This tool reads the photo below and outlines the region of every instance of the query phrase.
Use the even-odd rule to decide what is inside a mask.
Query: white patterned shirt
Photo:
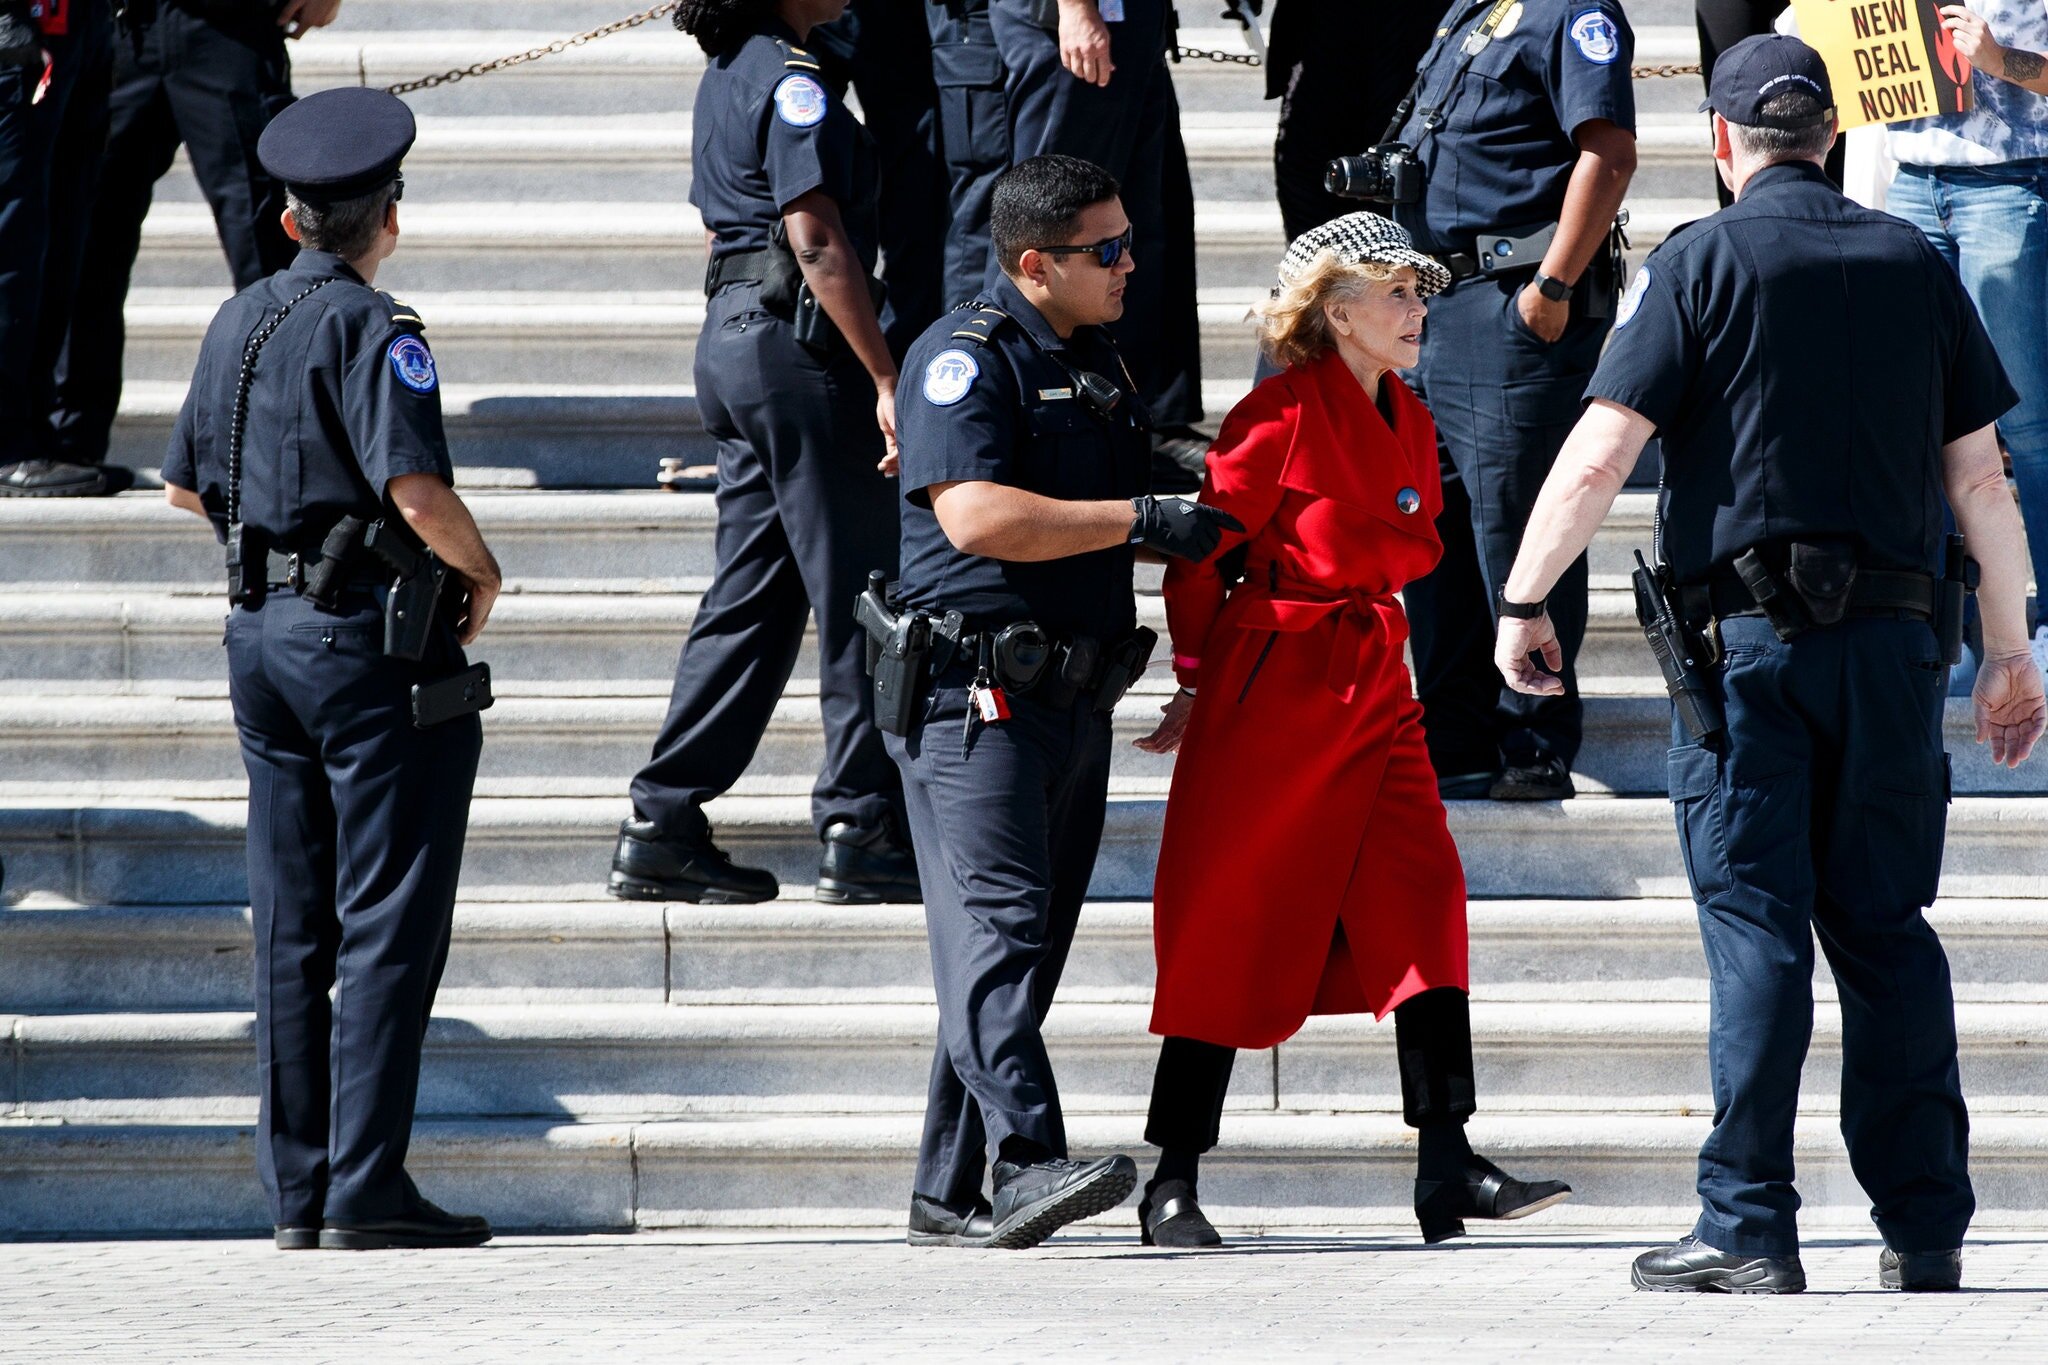
[[[2048,99],[1979,69],[1972,74],[1974,105],[1968,114],[1943,115],[1888,126],[1888,144],[1891,157],[1901,164],[1924,166],[1979,166],[2048,157]],[[1968,0],[1970,8],[1986,20],[1992,35],[2001,46],[2048,56],[2048,0]]]

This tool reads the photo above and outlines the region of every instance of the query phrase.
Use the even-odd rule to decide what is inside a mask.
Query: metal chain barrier
[[[1264,62],[1257,54],[1231,52],[1182,46],[1176,46],[1171,54],[1176,62],[1183,60],[1208,61],[1220,64],[1233,64],[1259,68]]]

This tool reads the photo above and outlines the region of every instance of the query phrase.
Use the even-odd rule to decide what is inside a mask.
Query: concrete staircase
[[[746,909],[620,904],[600,892],[626,783],[658,726],[676,653],[712,567],[710,498],[645,492],[661,456],[703,454],[688,366],[701,308],[701,236],[687,205],[689,105],[701,60],[689,40],[653,26],[521,70],[414,96],[424,135],[410,164],[405,240],[387,282],[421,308],[440,358],[462,482],[512,581],[481,650],[498,676],[447,984],[431,1034],[414,1167],[432,1196],[515,1227],[891,1225],[905,1201],[934,1021],[920,909],[818,906],[806,795],[819,747],[814,660],[803,661],[747,779],[711,812],[726,843],[786,879],[784,900]],[[221,659],[218,551],[195,522],[140,494],[94,503],[0,506],[0,1039],[0,1235],[255,1229],[264,1223],[249,1131],[254,1112],[242,791]],[[1662,783],[1668,716],[1623,593],[1629,550],[1647,543],[1648,496],[1629,493],[1597,545],[1584,800],[1545,807],[1461,803],[1451,815],[1473,890],[1473,980],[1483,1103],[1474,1138],[1507,1165],[1566,1175],[1580,1191],[1551,1221],[1682,1228],[1707,1101],[1704,973]],[[1952,703],[1957,786],[1940,923],[1955,961],[1984,1226],[2040,1221],[2048,1200],[2048,913],[2048,808],[2041,776],[1990,769]],[[1239,1064],[1224,1143],[1204,1187],[1221,1220],[1240,1227],[1402,1220],[1412,1166],[1385,1026],[1338,1018]],[[1169,765],[1120,744],[1105,848],[1051,1037],[1078,1151],[1138,1150],[1155,1043],[1145,1031],[1152,970],[1148,895]],[[1176,70],[1195,170],[1211,417],[1249,387],[1251,347],[1240,321],[1281,245],[1268,182],[1272,116],[1253,72],[1191,63]],[[614,0],[349,0],[342,25],[296,46],[299,88],[415,77],[615,17]],[[153,469],[223,277],[210,225],[182,168],[163,184],[138,267],[120,458]],[[1633,206],[1639,250],[1712,205],[1692,79],[1639,82],[1646,155]],[[1800,1162],[1811,1225],[1861,1225],[1861,1204],[1832,1127],[1840,1028],[1823,1007],[1811,1064]],[[1690,6],[1633,2],[1644,61],[1691,59]],[[1117,717],[1122,739],[1142,734],[1169,684],[1145,684]],[[1154,576],[1140,609],[1162,624]]]

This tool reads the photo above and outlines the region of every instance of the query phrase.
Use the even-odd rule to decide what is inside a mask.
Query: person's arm
[[[896,474],[895,394],[898,372],[881,329],[864,268],[845,229],[837,202],[820,188],[806,192],[785,206],[783,219],[791,249],[812,292],[871,377],[877,391],[876,417],[889,450],[883,463],[884,473]]]
[[[2048,55],[2000,44],[1992,34],[1986,21],[1964,5],[1941,6],[1942,25],[1953,37],[1957,51],[1977,69],[2039,95],[2048,95]]]
[[[1050,561],[1129,544],[1135,519],[1130,501],[1064,501],[1008,485],[982,481],[935,483],[928,490],[933,510],[950,543],[962,553],[1018,563]]]
[[[1567,439],[1538,496],[1504,590],[1509,602],[1532,603],[1544,600],[1566,570],[1585,552],[1656,427],[1646,418],[1609,400],[1592,401]],[[1563,683],[1554,673],[1564,664],[1555,629],[1547,613],[1533,619],[1500,618],[1495,654],[1495,664],[1514,690],[1537,695],[1562,695]],[[1550,673],[1536,667],[1529,658],[1539,653]]]
[[[1546,251],[1540,272],[1576,287],[1605,244],[1638,164],[1636,135],[1605,118],[1595,118],[1580,125],[1573,134],[1581,153],[1570,178],[1557,232]],[[1561,338],[1570,317],[1570,299],[1553,301],[1543,296],[1532,281],[1520,291],[1517,304],[1525,325],[1548,342]]]
[[[2025,603],[2029,566],[2024,527],[2007,485],[1994,426],[1986,426],[1944,446],[1942,454],[1943,488],[1969,552],[1981,569],[1978,603],[1983,630],[1984,656],[1973,692],[1977,742],[1990,741],[1992,762],[2015,768],[2028,757],[2048,722],[2048,701],[2044,701],[2042,676],[2031,657],[2025,625]]]
[[[440,559],[465,579],[471,596],[467,620],[460,625],[459,642],[468,646],[481,632],[502,586],[502,572],[459,495],[437,475],[414,473],[394,476],[386,486],[386,498],[407,525]]]
[[[1063,67],[1076,78],[1099,87],[1106,87],[1115,69],[1110,57],[1111,43],[1107,24],[1101,17],[1097,0],[1058,0],[1058,25],[1057,40]]]
[[[172,506],[192,513],[204,519],[210,519],[202,500],[196,492],[172,483],[166,483],[165,488],[166,501]]]

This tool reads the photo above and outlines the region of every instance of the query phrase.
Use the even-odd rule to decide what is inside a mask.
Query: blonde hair
[[[1369,283],[1390,281],[1401,268],[1376,261],[1345,263],[1332,250],[1326,249],[1290,281],[1282,284],[1271,298],[1253,308],[1263,353],[1275,364],[1284,368],[1316,359],[1333,346],[1324,306],[1331,301],[1355,297]]]

